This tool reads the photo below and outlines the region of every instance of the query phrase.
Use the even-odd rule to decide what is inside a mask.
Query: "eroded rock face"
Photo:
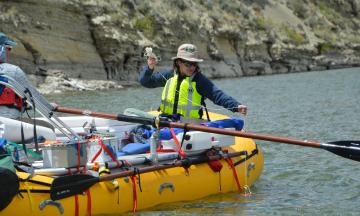
[[[48,71],[52,69],[62,70],[72,77],[94,79],[105,79],[104,68],[102,61],[94,45],[94,41],[91,35],[90,26],[86,16],[78,6],[64,2],[54,1],[37,1],[8,1],[0,3],[1,13],[1,31],[5,32],[15,39],[19,43],[13,53],[12,63],[20,65],[28,74],[34,74],[40,76],[46,76]]]
[[[100,84],[111,88],[117,86],[112,82],[133,82],[137,80],[139,71],[144,63],[143,51],[146,46],[151,46],[163,60],[159,64],[159,68],[172,65],[171,58],[176,55],[176,48],[184,42],[196,44],[205,62],[201,64],[202,70],[207,76],[214,78],[247,76],[329,69],[343,67],[360,66],[360,14],[359,0],[327,0],[305,1],[275,0],[240,1],[225,0],[221,1],[205,0],[171,0],[165,1],[119,0],[42,0],[10,1],[0,0],[0,29],[18,42],[18,46],[14,50],[10,62],[20,66],[29,76],[34,83],[49,92],[53,89],[66,89],[81,80],[103,80],[108,84]],[[44,88],[57,81],[58,87]],[[92,84],[91,87],[84,87],[85,90],[95,88]]]

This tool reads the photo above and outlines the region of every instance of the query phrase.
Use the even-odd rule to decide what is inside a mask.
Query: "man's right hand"
[[[147,62],[148,66],[151,70],[154,70],[156,63],[157,63],[156,58],[152,57],[148,57],[150,58],[147,58]]]
[[[243,105],[239,105],[238,108],[238,112],[244,115],[248,114],[247,113],[247,106]]]

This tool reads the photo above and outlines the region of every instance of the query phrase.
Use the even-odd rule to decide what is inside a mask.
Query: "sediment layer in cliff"
[[[48,92],[63,87],[87,90],[103,87],[110,88],[120,87],[119,83],[135,83],[140,69],[144,64],[143,51],[145,47],[151,46],[163,60],[159,64],[159,68],[171,66],[171,57],[176,55],[176,49],[183,42],[193,43],[197,45],[205,62],[201,64],[202,70],[207,76],[214,78],[272,74],[360,66],[360,0],[346,0],[342,1],[330,0],[301,1],[277,0],[236,1],[228,0],[219,1],[211,0],[170,0],[166,1],[114,0],[103,1],[99,0],[42,0],[10,1],[0,0],[0,30],[16,40],[18,44],[12,55],[11,63],[19,65],[36,85]],[[83,80],[103,80],[103,82],[87,82]]]

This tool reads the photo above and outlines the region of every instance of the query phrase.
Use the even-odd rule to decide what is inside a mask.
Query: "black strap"
[[[24,92],[24,93],[28,93],[30,97],[30,100],[32,104],[33,108],[33,123],[34,127],[33,125],[34,141],[35,145],[36,153],[39,153],[39,147],[37,134],[36,125],[36,118],[35,120],[36,114],[36,112],[35,103],[31,92],[27,87]]]
[[[136,176],[137,174],[139,188],[140,192],[142,192],[141,181],[140,177],[140,173],[139,168],[135,167],[134,170],[134,176]]]
[[[5,85],[0,84],[0,96],[2,94],[4,89],[5,89]]]
[[[22,105],[20,114],[21,128],[21,141],[23,149],[27,159],[28,159],[28,155],[26,146],[25,141],[24,131],[22,117],[23,119],[23,113],[25,109],[24,105],[23,107]],[[25,97],[23,98],[22,99],[22,103],[23,105],[26,100],[26,97]]]
[[[189,158],[186,158],[182,159],[182,167],[186,169],[188,169],[192,164],[190,159]]]
[[[183,145],[186,135],[187,132],[189,131],[187,127],[188,123],[185,123],[184,126],[184,130],[181,143],[181,147],[182,149]]]
[[[179,98],[180,91],[179,93],[180,87],[180,86],[184,78],[179,74],[178,77],[177,84],[175,92],[175,95],[173,109],[173,114],[177,114],[177,111]]]
[[[211,121],[210,118],[206,105],[204,96],[203,98],[202,96],[201,103],[203,106],[205,110],[208,122],[209,121]]]

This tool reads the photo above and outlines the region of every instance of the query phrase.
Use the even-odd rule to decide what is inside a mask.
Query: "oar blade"
[[[358,161],[360,162],[360,141],[344,140],[343,141],[339,141],[329,142],[325,144],[322,145],[323,148],[337,155],[353,160]]]
[[[75,175],[67,176],[57,178],[53,180],[50,191],[50,195],[52,200],[57,200],[72,196],[77,194],[81,194],[84,192],[93,185],[99,181],[99,179],[100,178],[89,175],[83,174],[79,174]]]

